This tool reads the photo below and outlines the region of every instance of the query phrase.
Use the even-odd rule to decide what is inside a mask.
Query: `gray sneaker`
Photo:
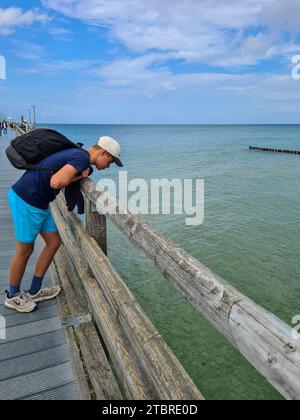
[[[37,294],[33,295],[28,291],[26,292],[25,293],[28,299],[32,302],[37,303],[45,301],[54,299],[55,298],[60,294],[61,290],[62,289],[58,286],[53,286],[55,287],[47,288],[42,288]]]
[[[36,309],[36,305],[33,301],[29,300],[26,294],[27,293],[20,293],[11,298],[9,298],[8,293],[7,291],[7,297],[4,303],[4,306],[9,309],[14,310],[21,313],[29,313],[35,310]]]

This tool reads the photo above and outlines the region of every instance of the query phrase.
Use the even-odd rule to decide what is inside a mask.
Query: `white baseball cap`
[[[98,146],[105,150],[113,156],[113,162],[118,165],[116,166],[123,167],[123,165],[120,159],[121,148],[119,144],[114,138],[108,136],[99,137]]]

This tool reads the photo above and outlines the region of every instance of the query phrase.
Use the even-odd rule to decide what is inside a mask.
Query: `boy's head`
[[[91,158],[91,164],[95,165],[98,170],[103,170],[109,168],[112,163],[116,164],[120,167],[124,167],[120,159],[120,155],[121,149],[119,144],[116,140],[111,137],[104,136],[100,138],[97,144],[94,145],[89,151]]]

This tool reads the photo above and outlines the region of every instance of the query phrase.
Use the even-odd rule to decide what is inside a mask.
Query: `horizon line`
[[[49,124],[58,125],[98,125],[107,126],[111,125],[122,126],[296,126],[300,125],[300,121],[299,123],[206,123],[208,124],[200,123],[184,123],[180,124],[176,123],[83,123],[73,122],[69,123],[55,122],[38,122],[37,125],[45,125]]]

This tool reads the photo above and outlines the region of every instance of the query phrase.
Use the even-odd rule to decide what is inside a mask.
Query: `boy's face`
[[[108,153],[108,152],[104,150],[100,150],[95,160],[95,164],[98,170],[101,170],[108,169],[113,162],[113,156]]]

